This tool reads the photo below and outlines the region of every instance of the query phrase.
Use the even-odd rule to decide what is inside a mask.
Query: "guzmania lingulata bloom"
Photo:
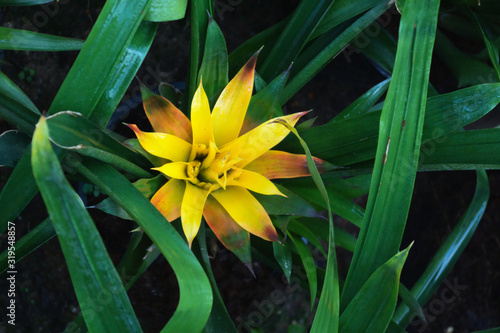
[[[249,232],[268,241],[279,241],[278,235],[267,213],[251,192],[267,195],[283,195],[269,179],[309,176],[305,155],[297,155],[271,149],[286,137],[290,130],[280,122],[284,121],[293,126],[306,111],[272,119],[240,136],[253,88],[256,58],[255,54],[224,89],[211,112],[208,99],[201,82],[194,95],[191,107],[191,121],[169,101],[147,90],[143,92],[145,110],[155,132],[141,132],[136,125],[128,125],[135,133],[141,146],[149,153],[165,160],[164,164],[155,168],[167,177],[168,181],[150,200],[169,222],[181,217],[183,230],[190,246],[200,227],[202,216],[222,243],[241,258],[241,251],[246,252],[245,247],[249,246]],[[316,159],[318,166],[324,165],[324,161]]]

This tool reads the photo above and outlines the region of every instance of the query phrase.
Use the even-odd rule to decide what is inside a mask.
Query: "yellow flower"
[[[298,177],[309,175],[304,155],[269,150],[287,136],[289,130],[275,120],[287,121],[293,127],[305,112],[274,118],[240,136],[252,92],[256,59],[255,54],[225,88],[210,113],[209,102],[201,82],[193,98],[191,109],[191,121],[169,101],[148,91],[143,91],[145,110],[155,132],[149,133],[140,131],[136,125],[129,125],[146,151],[165,160],[164,164],[154,169],[164,174],[169,180],[150,200],[169,222],[181,217],[183,230],[190,246],[200,227],[202,216],[223,244],[235,253],[247,246],[249,241],[249,232],[269,241],[278,241],[278,235],[266,211],[250,192],[268,195],[283,195],[269,179]],[[316,159],[317,165],[322,166],[324,161]]]

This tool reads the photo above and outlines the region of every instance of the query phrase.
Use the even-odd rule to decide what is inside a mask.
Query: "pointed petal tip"
[[[256,276],[252,266],[252,265],[251,261],[250,263],[244,263],[244,264],[249,270],[254,278],[256,279]]]
[[[269,241],[276,242],[280,242],[279,237],[274,227],[273,226],[269,226],[265,231],[265,233]]]

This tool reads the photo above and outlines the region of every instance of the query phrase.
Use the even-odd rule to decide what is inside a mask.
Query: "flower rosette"
[[[155,132],[143,132],[135,125],[127,125],[134,131],[141,146],[149,153],[160,158],[162,162],[153,169],[161,172],[169,180],[150,198],[153,204],[169,222],[180,217],[184,233],[190,246],[200,227],[203,217],[219,240],[246,264],[250,263],[250,233],[269,241],[278,241],[279,237],[266,211],[251,192],[267,195],[284,195],[269,179],[302,177],[309,175],[305,156],[271,149],[284,139],[291,131],[280,123],[285,122],[293,127],[306,111],[271,119],[243,134],[242,130],[253,89],[257,53],[244,66],[222,91],[211,112],[209,102],[201,80],[191,102],[191,121],[170,101],[143,88],[143,101],[145,112]],[[324,171],[327,162],[314,158],[320,171]]]

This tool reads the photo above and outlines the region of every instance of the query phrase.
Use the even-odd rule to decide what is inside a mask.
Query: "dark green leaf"
[[[79,50],[83,47],[84,41],[75,39],[58,36],[39,33],[26,30],[13,29],[13,28],[0,27],[0,48],[7,50],[38,51],[60,51]]]
[[[87,325],[90,331],[101,332],[116,330],[123,332],[138,332],[142,331],[123,286],[98,232],[82,202],[65,178],[57,157],[51,147],[46,119],[42,117],[34,133],[32,149],[32,160],[33,172],[60,242],[71,277],[74,288]],[[101,302],[103,297],[110,298],[108,302]]]
[[[29,145],[31,140],[28,136],[18,131],[10,130],[5,132],[0,135],[0,168],[5,166],[13,168],[17,163]]]
[[[374,167],[366,211],[343,291],[341,305],[344,310],[376,269],[396,254],[399,248],[405,226],[418,165],[418,159],[423,128],[428,83],[439,4],[439,0],[428,1],[424,3],[416,0],[407,0],[401,23],[394,71],[380,121],[380,130]]]

